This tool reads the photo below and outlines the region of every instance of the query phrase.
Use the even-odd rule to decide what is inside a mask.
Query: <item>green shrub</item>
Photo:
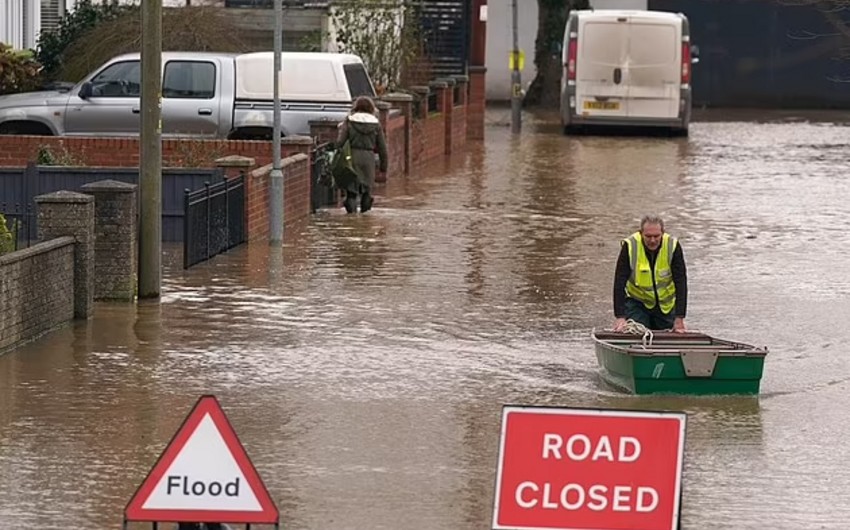
[[[9,45],[0,43],[0,95],[36,90],[40,85],[40,75],[41,65],[34,60],[32,50],[14,50]]]
[[[73,43],[88,30],[96,26],[105,20],[112,19],[135,8],[134,6],[121,5],[112,2],[97,4],[92,4],[91,0],[80,0],[76,5],[75,9],[61,18],[55,30],[41,32],[37,44],[36,58],[44,66],[44,75],[47,80],[56,80],[61,71],[61,66],[66,58],[65,53],[69,46]],[[91,47],[99,47],[100,43],[94,43]]]
[[[13,251],[15,246],[15,242],[13,238],[13,234],[7,226],[5,216],[0,212],[0,255]]]
[[[337,0],[332,6],[331,17],[336,33],[334,37],[340,52],[359,55],[364,62],[379,95],[383,93],[398,90],[402,73],[412,67],[421,57],[421,48],[419,22],[419,12],[416,3],[409,0]]]
[[[63,144],[55,149],[48,145],[40,145],[36,155],[36,164],[44,166],[81,166],[85,165],[82,160],[69,151]]]

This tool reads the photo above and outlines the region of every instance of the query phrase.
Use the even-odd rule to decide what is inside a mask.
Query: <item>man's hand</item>
[[[685,324],[684,317],[676,317],[674,321],[673,331],[677,333],[685,333],[687,332]]]
[[[613,326],[613,331],[615,332],[619,332],[623,331],[626,325],[626,319],[624,318],[617,318]]]

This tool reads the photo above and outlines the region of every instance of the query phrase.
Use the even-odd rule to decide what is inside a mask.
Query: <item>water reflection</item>
[[[93,320],[67,327],[0,359],[0,519],[15,528],[118,527],[124,506],[200,394],[217,394],[281,511],[284,526],[311,530],[489,528],[501,405],[525,404],[688,411],[683,521],[685,529],[844,528],[850,515],[846,406],[850,369],[847,353],[850,292],[842,251],[848,242],[847,128],[843,124],[740,121],[732,117],[694,124],[689,139],[559,135],[556,116],[529,116],[522,137],[513,138],[507,127],[489,126],[487,142],[377,189],[377,208],[365,216],[324,210],[303,225],[287,226],[283,247],[249,244],[184,272],[178,248],[166,248],[163,303],[98,304]],[[637,398],[626,396],[600,382],[588,332],[611,321],[611,284],[618,243],[647,211],[660,212],[683,244],[689,265],[692,328],[770,348],[761,399]]]

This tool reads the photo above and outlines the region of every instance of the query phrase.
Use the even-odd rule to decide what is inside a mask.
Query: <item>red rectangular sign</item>
[[[574,530],[676,530],[679,514],[686,417],[684,413],[627,411],[506,406],[503,410],[501,437],[495,496],[493,529]]]

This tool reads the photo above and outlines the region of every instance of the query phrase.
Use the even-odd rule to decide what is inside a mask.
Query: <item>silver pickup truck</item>
[[[273,126],[273,52],[238,54],[192,52],[163,52],[162,57],[162,136],[240,139],[271,139]],[[140,133],[140,106],[141,72],[139,54],[127,54],[113,58],[67,91],[34,92],[0,96],[0,134],[75,136],[132,136]],[[282,107],[281,128],[283,135],[309,134],[309,120],[322,119],[342,120],[350,108],[352,100],[361,95],[375,96],[374,87],[360,58],[349,54],[283,52],[280,85]]]

